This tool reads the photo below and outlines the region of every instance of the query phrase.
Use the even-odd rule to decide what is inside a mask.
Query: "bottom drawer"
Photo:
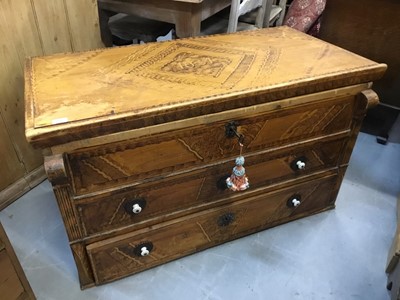
[[[94,273],[96,284],[100,284],[126,276],[218,244],[282,223],[320,211],[324,209],[333,207],[336,194],[335,187],[338,176],[330,176],[254,197],[197,213],[123,235],[88,245],[87,249]]]

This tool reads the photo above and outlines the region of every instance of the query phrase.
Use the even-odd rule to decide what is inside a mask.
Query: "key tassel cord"
[[[239,143],[240,148],[240,152],[239,156],[235,159],[235,165],[237,165],[233,168],[232,175],[226,179],[226,183],[228,188],[233,191],[243,191],[249,188],[249,182],[245,172],[245,168],[243,167],[245,160],[243,156],[242,157],[242,152],[243,144]]]

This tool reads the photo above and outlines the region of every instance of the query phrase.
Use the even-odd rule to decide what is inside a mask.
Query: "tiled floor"
[[[35,293],[38,299],[86,299],[122,300],[127,299],[317,299],[389,299],[386,289],[386,275],[384,271],[388,251],[396,226],[395,213],[396,199],[400,192],[400,145],[398,140],[385,146],[377,144],[374,137],[366,134],[360,134],[350,165],[338,197],[336,209],[258,233],[175,261],[109,284],[81,291],[71,253],[56,203],[48,182],[44,182],[0,213],[0,217]],[[398,125],[396,135],[400,132]]]

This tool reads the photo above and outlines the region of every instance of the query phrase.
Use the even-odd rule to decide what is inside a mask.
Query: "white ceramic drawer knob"
[[[125,210],[128,214],[132,215],[136,215],[141,213],[146,207],[146,200],[143,198],[134,198],[134,199],[126,201],[125,206]]]
[[[296,207],[300,205],[301,203],[301,201],[295,198],[291,200],[291,201],[293,205],[293,207]]]
[[[146,248],[148,247],[143,247],[139,250],[141,250],[141,256],[145,256],[149,255],[150,251]]]
[[[142,210],[142,208],[139,204],[135,203],[132,208],[132,212],[135,214],[139,214]]]
[[[296,162],[297,168],[303,170],[301,169],[305,169],[306,165],[304,161],[299,160]]]
[[[145,243],[140,243],[140,244],[135,246],[133,250],[133,252],[136,256],[141,257],[143,257],[148,256],[153,249],[153,244],[150,242],[143,242]]]

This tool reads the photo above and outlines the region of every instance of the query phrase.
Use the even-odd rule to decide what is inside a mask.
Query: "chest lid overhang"
[[[134,46],[102,49],[91,51],[30,58],[26,62],[25,75],[26,135],[29,142],[38,147],[46,147],[85,138],[154,125],[226,110],[258,104],[300,95],[372,81],[380,78],[386,69],[386,65],[377,63],[287,27],[272,28],[228,34],[185,39]]]

